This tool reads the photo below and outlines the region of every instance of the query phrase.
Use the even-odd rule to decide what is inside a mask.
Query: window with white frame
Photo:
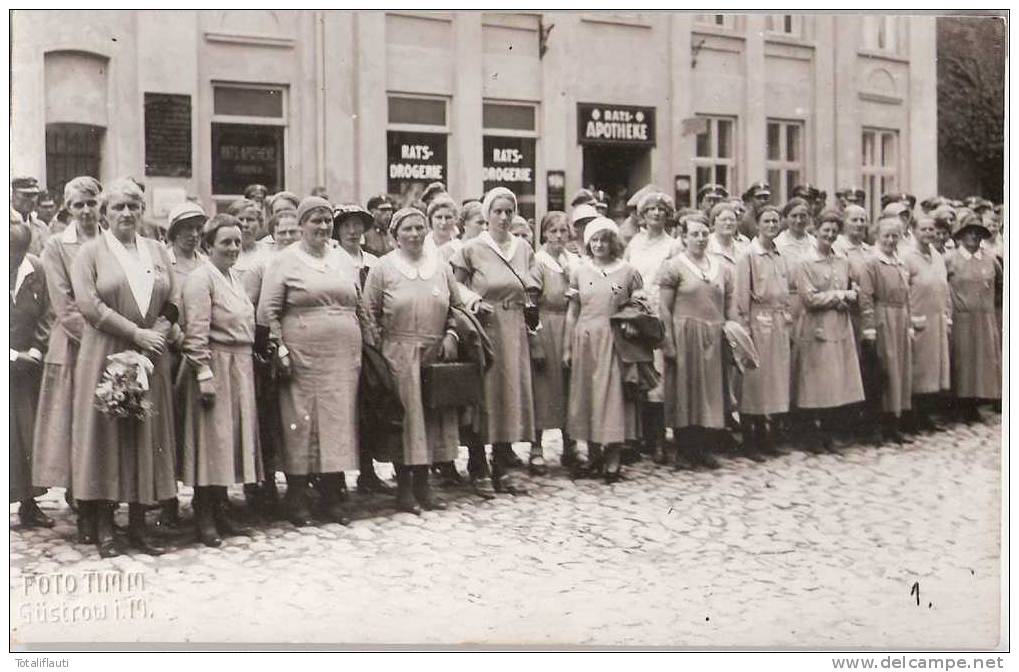
[[[765,26],[768,33],[788,36],[793,37],[803,37],[803,17],[798,15],[774,14],[765,16]]]
[[[483,188],[486,192],[498,186],[509,188],[517,196],[519,213],[526,218],[534,218],[536,209],[536,143],[538,135],[537,120],[537,106],[531,103],[484,101],[482,110],[483,138]]]
[[[864,128],[862,134],[862,160],[861,171],[863,187],[866,192],[866,202],[869,209],[872,221],[876,221],[881,211],[880,199],[884,194],[898,191],[899,155],[899,132],[895,130]]]
[[[698,115],[703,121],[702,131],[696,135],[696,148],[693,160],[695,176],[694,194],[705,184],[718,184],[723,186],[732,194],[736,184],[736,119],[732,117],[719,117]]]
[[[698,14],[695,18],[696,22],[703,25],[708,25],[728,29],[735,29],[736,25],[736,19],[735,15],[727,14]]]
[[[766,162],[767,178],[772,190],[772,203],[778,204],[785,203],[791,196],[793,188],[804,181],[804,122],[769,119],[767,123],[766,148]]]
[[[388,94],[387,156],[387,192],[399,197],[404,204],[409,204],[419,197],[430,182],[441,182],[449,188],[448,171],[449,102],[448,98],[420,96],[408,94]]]
[[[863,15],[862,20],[862,45],[865,50],[892,53],[899,53],[899,17],[888,15]]]
[[[264,184],[271,194],[284,189],[287,116],[286,87],[246,84],[213,84],[213,114],[211,126],[212,148],[212,192],[217,201],[228,201],[243,194],[246,187],[252,184]]]

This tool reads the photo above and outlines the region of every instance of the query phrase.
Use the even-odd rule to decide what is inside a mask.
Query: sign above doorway
[[[578,103],[578,144],[583,145],[623,145],[651,147],[655,146],[655,108],[631,106],[588,103]]]

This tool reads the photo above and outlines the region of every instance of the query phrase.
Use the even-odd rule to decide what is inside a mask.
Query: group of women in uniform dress
[[[77,505],[79,542],[94,543],[104,558],[124,550],[112,524],[117,502],[128,502],[128,543],[147,554],[163,550],[146,530],[146,507],[176,502],[178,480],[191,487],[198,539],[213,547],[226,535],[246,532],[231,517],[225,490],[242,483],[272,500],[277,469],[286,475],[285,516],[297,526],[312,522],[311,490],[319,518],[347,524],[345,472],[360,469],[359,487],[385,489],[358,437],[358,387],[364,342],[379,348],[395,377],[404,411],[401,455],[396,456],[397,508],[411,513],[444,507],[431,493],[430,470],[452,483],[462,480],[453,461],[461,444],[468,446],[468,478],[479,496],[526,491],[507,474],[516,460],[513,442],[531,442],[530,469],[543,473],[542,431],[563,430],[563,464],[618,480],[624,446],[641,440],[662,461],[669,460],[666,427],[688,461],[716,467],[711,451],[729,420],[739,414],[747,457],[777,452],[773,422],[792,408],[806,411],[817,451],[829,448],[829,412],[866,399],[860,361],[875,360],[886,438],[901,440],[896,421],[917,396],[951,391],[969,404],[1000,397],[1000,334],[993,301],[997,260],[980,246],[987,231],[977,217],[960,216],[954,231],[959,247],[945,259],[935,248],[933,221],[920,217],[905,244],[899,220],[881,220],[871,249],[863,209],[801,217],[805,201],[758,209],[758,235],[750,242],[736,232],[737,213],[725,202],[705,214],[688,215],[669,233],[674,210],[668,195],[648,192],[637,206],[642,229],[624,248],[616,223],[602,216],[574,223],[562,211],[544,215],[536,253],[512,192],[500,187],[462,208],[445,193],[432,198],[424,210],[403,207],[387,224],[396,248],[377,259],[359,246],[372,217],[357,205],[336,207],[319,197],[273,203],[267,237],[256,241],[262,218],[260,205],[244,200],[208,220],[185,204],[171,220],[168,246],[138,234],[145,201],[135,182],[120,179],[103,190],[93,178],[77,178],[64,191],[73,222],[47,242],[40,260],[27,254],[28,227],[11,221],[12,365],[12,501],[19,500],[24,524],[53,525],[31,499],[39,487],[67,487]],[[492,354],[484,375],[480,421],[450,408],[432,408],[423,397],[421,366],[457,359],[468,346],[456,312],[472,316]],[[144,353],[153,364],[147,375],[152,415],[140,420],[104,416],[94,405],[95,388],[110,355],[128,350]],[[654,353],[662,381],[638,395],[611,319],[633,300],[643,301],[664,325],[664,338]],[[38,417],[31,418],[39,382]],[[527,319],[536,305],[540,324]],[[587,443],[586,461],[576,443]]]

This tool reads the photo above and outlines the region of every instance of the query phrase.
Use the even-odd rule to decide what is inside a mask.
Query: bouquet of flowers
[[[152,404],[148,397],[149,385],[148,376],[153,370],[153,364],[147,357],[135,351],[129,350],[107,356],[108,364],[95,390],[96,406],[101,413],[113,417],[124,418],[143,419],[151,415],[153,411]]]

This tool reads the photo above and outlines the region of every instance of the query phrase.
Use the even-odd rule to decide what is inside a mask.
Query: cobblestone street
[[[914,446],[848,447],[842,455],[815,456],[801,451],[760,464],[729,458],[718,472],[675,472],[644,461],[625,470],[626,480],[611,486],[588,480],[572,482],[558,468],[542,479],[523,476],[532,495],[484,502],[465,491],[442,491],[450,509],[423,515],[393,514],[386,498],[351,495],[358,518],[348,529],[334,524],[298,529],[282,522],[259,528],[254,538],[230,538],[217,550],[187,542],[165,557],[134,555],[101,562],[94,548],[75,545],[73,519],[58,490],[48,494],[41,506],[59,521],[54,530],[11,530],[11,643],[108,641],[267,642],[582,645],[958,648],[996,646],[999,621],[1000,417],[988,415],[988,421],[921,437]],[[112,569],[133,578],[110,585]]]

